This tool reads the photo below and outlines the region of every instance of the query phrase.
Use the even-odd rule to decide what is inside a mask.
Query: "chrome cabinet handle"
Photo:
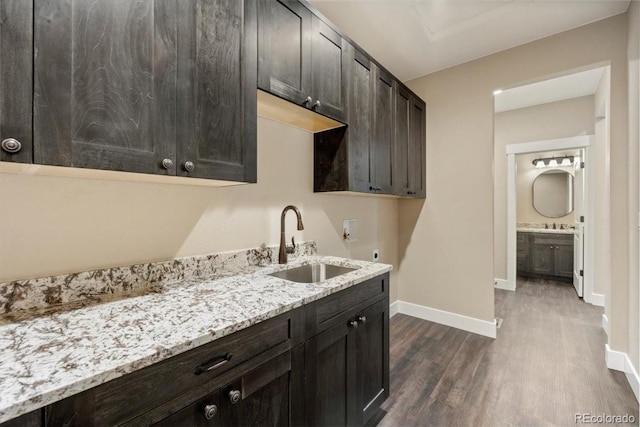
[[[321,103],[320,100],[316,100],[316,101],[313,106],[313,108],[317,108],[321,107]]]
[[[206,405],[204,408],[204,415],[207,420],[210,420],[214,418],[217,414],[218,409],[216,405],[212,404],[210,405]]]
[[[356,321],[362,323],[366,323],[366,317],[363,315],[359,315],[358,317],[357,315]]]
[[[16,153],[20,151],[22,146],[21,143],[17,140],[13,138],[7,138],[2,141],[1,146],[3,150],[7,152],[12,154]]]
[[[186,171],[191,172],[195,169],[195,165],[193,162],[189,161],[188,161],[184,163],[184,167]]]
[[[311,96],[308,96],[305,101],[305,104],[309,105],[312,101],[313,101]]]
[[[241,397],[241,394],[239,390],[232,390],[230,391],[229,391],[228,395],[231,404],[235,404],[239,402]]]
[[[211,360],[204,363],[196,368],[194,373],[197,375],[216,369],[224,365],[229,362],[232,358],[232,353],[226,353],[222,358],[222,359],[212,364],[211,363],[218,359]]]
[[[162,160],[161,164],[164,169],[168,169],[167,170],[172,168],[174,164],[172,160],[168,158],[166,158]]]

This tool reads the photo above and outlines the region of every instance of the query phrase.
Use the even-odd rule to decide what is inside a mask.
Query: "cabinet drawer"
[[[374,301],[388,296],[389,290],[389,274],[387,273],[321,299],[307,306],[305,314],[307,327],[306,329],[307,339],[328,328],[341,320],[342,315],[346,313],[348,314],[355,310],[362,308],[363,305],[369,304]]]
[[[86,412],[91,412],[91,420],[83,424],[108,426],[124,423],[168,402],[176,409],[187,405],[206,394],[206,390],[212,391],[230,380],[229,375],[237,375],[238,370],[253,369],[266,361],[287,351],[303,339],[302,309],[296,309],[187,352],[173,357],[54,404],[48,407],[48,417],[62,422],[73,419],[78,406],[84,406]]]
[[[573,244],[573,235],[569,234],[561,234],[559,235],[555,234],[535,234],[532,241],[536,244],[562,245]]]
[[[288,418],[291,386],[290,375],[292,368],[292,351],[288,351],[247,373],[233,371],[233,379],[213,392],[182,409],[175,411],[173,402],[163,406],[127,424],[127,427],[152,425],[156,427],[188,426],[192,427],[218,425],[224,426],[239,425],[250,425],[249,419],[276,420],[275,425],[288,425]],[[240,396],[236,402],[230,398],[232,392],[238,392]],[[157,422],[157,416],[164,413],[170,415]]]

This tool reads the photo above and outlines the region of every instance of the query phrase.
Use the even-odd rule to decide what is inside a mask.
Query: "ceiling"
[[[603,67],[593,69],[571,74],[526,85],[521,86],[495,93],[495,112],[498,113],[506,111],[568,99],[591,95],[595,94],[604,71]]]
[[[307,0],[346,34],[400,79],[404,81],[440,70],[625,12],[631,2],[619,0]]]

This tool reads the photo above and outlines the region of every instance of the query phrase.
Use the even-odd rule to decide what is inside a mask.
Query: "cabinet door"
[[[33,49],[33,2],[22,0],[0,0],[0,141],[15,140],[19,142],[20,148],[12,141],[5,142],[0,150],[0,161],[32,163],[32,109],[33,71],[32,67]]]
[[[351,426],[356,424],[357,417],[356,404],[356,338],[355,331],[345,321],[327,330],[305,343],[305,371],[306,375],[305,398],[306,425],[313,426]]]
[[[336,32],[318,18],[313,15],[312,56],[312,92],[314,97],[313,102],[318,103],[311,107],[317,112],[343,122],[346,122],[347,85],[348,43]]]
[[[35,2],[35,34],[34,143],[35,162],[42,164],[150,173],[175,174],[175,168],[166,169],[162,167],[163,158],[175,162],[176,126],[176,0],[141,0],[137,1],[109,0],[40,0]]]
[[[412,95],[411,102],[410,123],[409,144],[408,148],[409,190],[413,197],[424,198],[426,195],[426,106],[424,102]]]
[[[374,110],[373,119],[374,129],[372,141],[372,157],[373,180],[374,186],[378,187],[378,191],[384,194],[393,194],[392,166],[393,158],[392,150],[393,148],[393,100],[394,96],[393,81],[390,75],[377,67],[375,67],[374,94]]]
[[[531,269],[533,273],[549,275],[553,275],[554,273],[555,253],[554,246],[547,243],[535,243],[531,246],[533,247],[531,261]]]
[[[374,75],[373,62],[361,52],[351,47],[349,78],[349,123],[348,132],[349,154],[349,170],[350,188],[355,191],[372,191],[371,160],[372,151],[371,140],[373,134],[372,129],[372,123],[374,92]]]
[[[530,244],[529,242],[530,238],[530,234],[526,233],[518,232],[517,235],[517,275],[526,274],[530,272]]]
[[[554,275],[562,277],[573,278],[573,245],[572,236],[568,236],[571,240],[571,244],[562,244],[556,245],[555,254],[555,268]]]
[[[258,6],[258,87],[266,91],[300,105],[309,106],[306,100],[311,94],[311,37],[312,13],[296,0],[278,0],[268,1],[260,0]]]
[[[361,311],[356,317],[358,321],[357,336],[357,381],[358,391],[357,395],[358,425],[364,425],[378,409],[389,395],[389,330],[388,299],[384,299]]]
[[[178,115],[180,138],[177,145],[178,175],[215,179],[256,182],[256,140],[257,118],[256,91],[257,69],[257,39],[256,4],[254,0],[180,0],[179,4],[178,69],[179,92]],[[185,168],[186,161],[193,163],[194,170],[190,171]]]
[[[412,112],[412,103],[411,94],[405,89],[398,85],[395,96],[394,121],[394,149],[395,167],[393,171],[394,177],[395,190],[396,194],[404,196],[410,196],[412,195],[410,174],[414,174],[411,168],[414,162],[409,155],[410,146],[412,142],[410,138],[410,119]]]

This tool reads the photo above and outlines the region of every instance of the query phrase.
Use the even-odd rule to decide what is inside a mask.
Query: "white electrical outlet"
[[[372,260],[375,262],[379,261],[380,256],[379,251],[378,249],[374,249],[372,253]]]

